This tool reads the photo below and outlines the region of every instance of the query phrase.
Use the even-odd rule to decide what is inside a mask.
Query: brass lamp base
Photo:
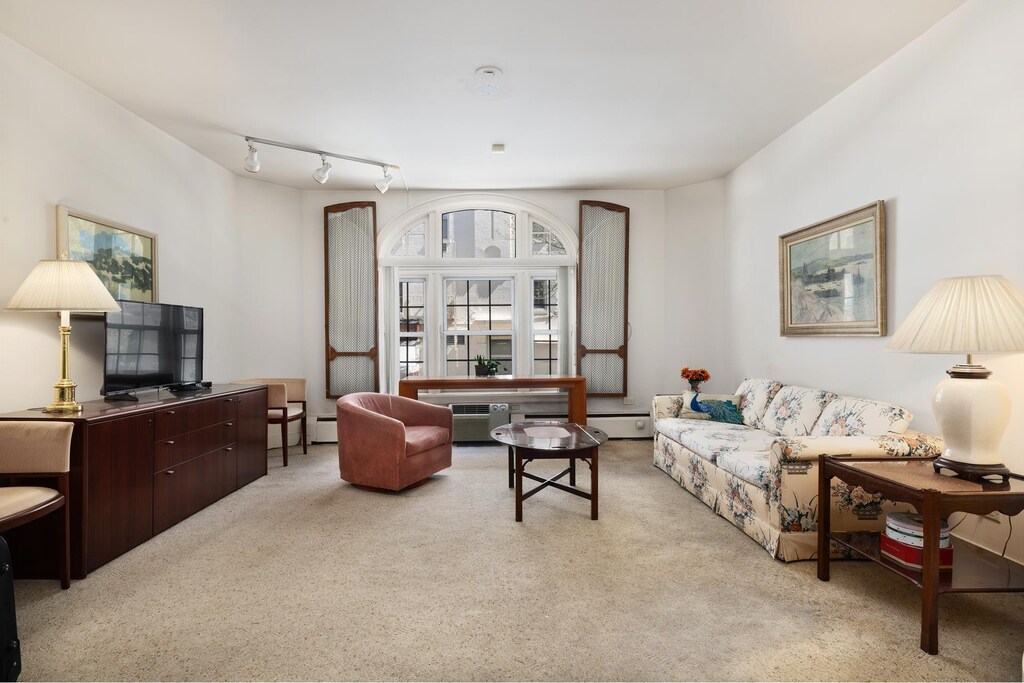
[[[76,384],[68,379],[63,379],[54,384],[54,392],[55,400],[43,410],[47,413],[57,413],[78,412],[82,412],[82,406],[75,399]]]

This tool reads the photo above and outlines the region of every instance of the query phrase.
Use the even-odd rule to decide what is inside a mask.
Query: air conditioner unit
[[[454,415],[454,427],[453,442],[491,442],[490,433],[496,427],[509,422],[509,404],[451,404],[451,408]]]

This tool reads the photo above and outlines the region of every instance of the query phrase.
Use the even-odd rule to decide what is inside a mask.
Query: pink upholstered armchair
[[[368,392],[345,395],[336,402],[340,477],[352,484],[395,491],[404,489],[451,465],[453,422],[452,412],[449,408],[436,406],[403,397]]]

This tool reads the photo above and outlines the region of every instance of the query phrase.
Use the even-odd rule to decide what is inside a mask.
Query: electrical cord
[[[1005,557],[1009,542],[1012,535],[1012,516],[1007,516],[1009,527],[1009,531],[1000,557]]]

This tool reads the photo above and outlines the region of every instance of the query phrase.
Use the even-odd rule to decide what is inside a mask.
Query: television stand
[[[134,392],[125,392],[105,396],[103,400],[107,402],[138,402],[139,400],[137,396]]]

